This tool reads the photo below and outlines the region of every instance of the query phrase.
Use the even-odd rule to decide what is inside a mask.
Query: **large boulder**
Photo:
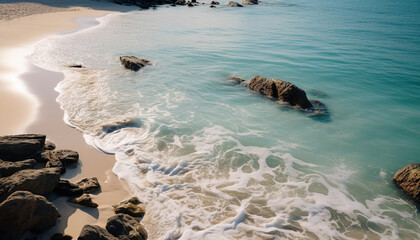
[[[46,136],[38,134],[24,134],[20,135],[16,135],[4,136],[0,137],[0,158],[4,160],[11,161],[18,161],[30,158],[32,158],[44,149],[45,140]]]
[[[75,204],[76,204],[88,207],[97,208],[98,206],[98,204],[92,201],[91,196],[88,194],[83,194],[82,196],[68,200],[71,202]]]
[[[106,226],[106,229],[114,236],[120,239],[135,240],[146,240],[148,236],[147,232],[137,219],[125,214],[118,214],[108,219]]]
[[[92,192],[98,189],[100,189],[100,185],[98,179],[95,177],[87,177],[89,178],[84,178],[77,182],[75,183],[84,191],[82,192],[88,193]]]
[[[417,202],[420,203],[420,163],[416,163],[414,164],[410,164],[405,167],[401,169],[394,175],[393,180],[395,184],[403,190],[406,194],[412,198]]]
[[[70,196],[79,196],[83,194],[83,190],[77,185],[73,183],[70,183],[68,180],[60,179],[58,185],[55,187],[54,192],[59,195]]]
[[[299,88],[293,84],[289,82],[278,79],[269,79],[259,76],[254,76],[247,85],[252,90],[256,91],[264,95],[277,99],[281,100],[288,103],[292,106],[295,106],[303,110],[309,109],[313,109],[313,105],[308,101],[305,91]]]
[[[236,7],[243,7],[243,5],[242,5],[237,2],[232,1],[228,1],[226,4],[227,6]]]
[[[0,178],[9,176],[21,170],[34,168],[36,164],[36,160],[32,159],[23,160],[23,161],[14,162],[4,161],[0,159]]]
[[[242,0],[241,4],[242,3],[244,5],[257,5],[258,4],[258,0]]]
[[[140,59],[134,56],[121,56],[120,59],[121,63],[125,68],[130,69],[134,71],[137,71],[147,65],[150,65],[150,61],[145,59]]]
[[[118,240],[118,238],[117,238],[112,235],[105,229],[95,225],[85,225],[81,231],[80,235],[78,238],[78,240]]]
[[[18,235],[29,230],[38,233],[43,231],[55,225],[59,216],[57,208],[43,196],[35,195],[26,191],[17,191],[8,197],[5,201],[0,204],[0,239],[9,239],[6,237],[2,238],[2,235],[16,234]]]
[[[129,199],[122,201],[114,206],[114,210],[118,215],[118,213],[127,214],[133,217],[143,217],[145,213],[145,208],[144,204],[141,203],[137,197],[133,197]]]
[[[35,194],[44,195],[52,192],[57,185],[59,181],[60,177],[60,169],[54,168],[46,168],[44,169],[30,169],[22,170],[8,177],[0,178],[0,201],[5,199],[14,192],[19,191],[27,191],[31,192]]]

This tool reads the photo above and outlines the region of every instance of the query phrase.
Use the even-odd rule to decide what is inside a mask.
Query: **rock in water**
[[[420,163],[416,163],[414,164],[410,164],[405,167],[401,169],[394,175],[393,180],[395,184],[403,190],[406,194],[412,198],[418,203],[420,203]]]
[[[24,134],[22,135],[16,135],[4,136],[0,137],[0,158],[4,160],[11,161],[17,161],[32,158],[39,152],[41,152],[44,148],[45,140],[46,136],[38,134]]]
[[[44,195],[52,192],[57,185],[59,181],[60,177],[60,169],[56,168],[46,168],[44,169],[30,169],[22,170],[10,176],[6,177],[0,179],[0,201],[5,199],[14,192],[19,191],[28,191],[34,194]]]
[[[121,57],[120,58],[121,64],[124,65],[125,68],[130,69],[134,71],[137,71],[143,67],[147,65],[150,65],[150,61],[145,59],[140,59],[134,56],[123,56]]]
[[[0,178],[9,176],[21,170],[34,168],[36,164],[36,160],[32,159],[29,159],[25,160],[16,162],[12,162],[0,160]]]
[[[227,6],[236,7],[244,7],[242,5],[237,2],[232,1],[228,1],[226,4]]]
[[[117,240],[119,239],[113,236],[106,230],[105,229],[95,225],[85,225],[80,233],[80,236],[76,239],[79,240]]]
[[[13,233],[20,234],[26,231],[41,232],[55,225],[59,216],[57,208],[43,196],[35,195],[26,191],[17,191],[8,197],[5,201],[0,204],[0,239],[1,237],[1,233]]]
[[[83,194],[83,195],[77,198],[72,199],[68,200],[73,203],[88,207],[97,208],[98,206],[98,204],[93,202],[89,194]]]
[[[55,187],[54,192],[59,195],[70,196],[79,196],[83,194],[83,190],[77,185],[69,182],[68,180],[60,179],[60,180],[57,186]]]
[[[114,206],[114,210],[116,214],[120,213],[127,214],[134,217],[143,217],[145,213],[145,206],[139,201],[137,197],[133,197],[129,199],[121,202]]]
[[[259,92],[264,95],[278,99],[288,103],[293,106],[295,106],[303,110],[312,109],[313,105],[308,101],[305,91],[299,88],[293,84],[289,82],[278,79],[270,79],[264,78],[260,76],[254,76],[247,85],[252,90]]]
[[[257,5],[258,4],[258,0],[242,0],[241,4],[242,3],[244,5]]]
[[[108,219],[106,226],[106,228],[111,234],[120,239],[139,240],[146,240],[148,236],[147,232],[144,228],[139,222],[138,220],[128,215],[122,214],[118,214]]]
[[[228,80],[238,84],[244,83],[245,81],[244,79],[234,76],[230,76],[229,75]]]
[[[88,193],[92,192],[100,188],[100,185],[98,179],[95,177],[88,177],[90,178],[86,178],[82,179],[76,183],[83,191],[83,192]]]

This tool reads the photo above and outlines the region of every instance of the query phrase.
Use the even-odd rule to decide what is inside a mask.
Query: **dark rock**
[[[46,140],[45,143],[44,149],[47,150],[55,150],[56,146],[54,143],[48,140]]]
[[[44,145],[46,136],[38,134],[24,134],[22,135],[16,135],[4,136],[0,137],[0,158],[7,161],[18,161],[30,158],[32,158],[44,149]]]
[[[97,208],[98,206],[98,204],[94,203],[92,200],[90,195],[88,194],[83,194],[83,195],[77,198],[70,199],[69,201],[76,204],[88,207]]]
[[[139,201],[137,197],[133,197],[129,199],[121,202],[115,205],[114,206],[114,210],[116,214],[120,213],[127,214],[134,217],[143,217],[145,213],[145,206]]]
[[[236,7],[244,7],[242,5],[237,2],[232,1],[228,1],[226,4],[227,6]]]
[[[242,0],[241,4],[242,3],[244,5],[257,5],[258,4],[258,0]]]
[[[43,196],[35,195],[26,191],[17,191],[8,197],[5,201],[0,204],[0,233],[15,233],[20,234],[29,230],[38,233],[43,231],[55,225],[59,216],[57,208]]]
[[[58,160],[59,161],[63,163],[63,165],[77,164],[79,159],[79,155],[76,151],[70,150],[56,150],[52,151],[46,151],[42,152],[38,158],[38,161],[42,162],[46,162],[51,161],[53,162]]]
[[[59,195],[70,196],[79,196],[83,194],[83,190],[77,185],[69,182],[68,180],[60,179],[60,180],[57,186],[55,187],[54,192]]]
[[[240,84],[245,82],[245,80],[241,78],[234,76],[229,76],[228,79],[229,81]]]
[[[175,5],[186,5],[187,4],[185,0],[177,0],[175,3]]]
[[[395,184],[403,190],[406,194],[412,198],[418,203],[420,203],[420,163],[416,163],[414,164],[410,164],[405,167],[401,169],[394,175],[393,180]]]
[[[77,185],[84,191],[82,192],[89,193],[95,191],[95,190],[100,189],[100,185],[98,179],[95,177],[88,177],[90,178],[86,178],[79,180],[81,181],[76,182],[76,186]]]
[[[210,5],[210,8],[216,8],[216,6],[212,5]]]
[[[130,69],[134,71],[137,71],[143,67],[147,65],[151,65],[149,60],[144,59],[140,59],[134,56],[123,56],[121,57],[120,58],[121,64],[124,65],[125,68]]]
[[[94,225],[85,225],[81,231],[80,235],[78,238],[78,240],[118,240],[118,238],[117,238],[112,235],[105,229],[101,227]]]
[[[19,171],[8,177],[0,178],[0,201],[4,200],[8,196],[14,192],[19,191],[28,191],[34,194],[44,195],[52,192],[57,185],[59,181],[60,177],[60,169],[54,168],[46,168],[44,169],[28,169]]]
[[[36,164],[36,160],[32,159],[23,160],[23,161],[14,162],[4,161],[0,159],[0,178],[9,176],[21,170],[34,168]]]
[[[190,2],[190,3],[187,4],[188,7],[194,7],[195,5]]]
[[[85,68],[83,65],[79,64],[72,64],[74,65],[70,65],[67,67],[72,68]]]
[[[260,76],[254,76],[250,81],[247,86],[252,90],[259,92],[264,95],[277,99],[281,100],[288,103],[292,106],[295,106],[303,110],[309,109],[313,109],[313,105],[309,101],[307,98],[305,91],[304,91],[293,84],[289,82],[278,79],[270,79],[264,78]]]
[[[309,110],[306,115],[311,118],[321,121],[327,122],[331,121],[330,115],[328,110],[325,104],[317,100],[312,100],[311,102],[313,106],[313,109]]]
[[[220,3],[216,1],[213,1],[209,4],[214,5],[219,5]]]
[[[147,232],[143,226],[142,226],[138,220],[128,215],[122,214],[118,214],[108,219],[106,226],[106,228],[111,234],[120,239],[137,240],[146,240],[148,236]]]
[[[56,233],[49,239],[52,240],[72,240],[73,238],[72,236],[60,233]]]

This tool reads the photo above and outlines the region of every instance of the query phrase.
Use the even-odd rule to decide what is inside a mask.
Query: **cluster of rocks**
[[[69,202],[83,206],[97,208],[98,204],[94,203],[89,193],[97,191],[100,187],[99,180],[95,177],[84,178],[74,183],[59,177],[66,171],[66,166],[78,164],[80,154],[71,150],[55,150],[55,144],[46,140],[46,136],[39,134],[25,134],[21,135],[5,136],[0,137],[0,239],[17,239],[26,232],[40,233],[55,225],[60,215],[58,209],[46,197],[51,193],[69,197]],[[134,217],[143,217],[146,208],[134,197],[115,206],[115,212],[124,216],[117,215],[108,220],[112,239],[125,239],[136,232],[142,237],[133,238],[128,239],[147,239],[146,231]],[[81,234],[82,239],[97,239],[95,238],[83,238],[88,230],[99,228],[86,225]],[[50,239],[71,239],[73,237],[57,233]],[[128,233],[126,229],[132,229]]]

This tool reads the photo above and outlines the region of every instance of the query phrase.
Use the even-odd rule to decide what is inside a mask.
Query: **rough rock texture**
[[[242,0],[241,4],[242,3],[244,5],[254,5],[258,4],[258,0]]]
[[[412,198],[418,203],[420,203],[420,163],[416,163],[414,164],[410,164],[405,167],[401,169],[394,175],[393,180],[395,184],[403,190],[406,194]]]
[[[43,196],[35,195],[26,191],[17,191],[8,197],[5,201],[0,204],[0,237],[2,240],[1,233],[15,233],[19,234],[29,230],[35,232],[41,232],[55,225],[59,216],[57,208]]]
[[[60,177],[60,170],[56,168],[47,168],[43,169],[30,169],[22,170],[8,177],[0,178],[0,201],[5,199],[14,192],[19,191],[28,191],[34,194],[44,195],[52,192],[57,185],[59,181]]]
[[[52,151],[43,151],[38,159],[41,162],[56,161],[60,161],[63,165],[77,164],[79,159],[79,155],[76,151],[70,150],[56,150]]]
[[[83,195],[77,198],[72,199],[68,200],[73,203],[88,207],[97,208],[98,206],[98,204],[94,203],[91,198],[89,194],[83,194]]]
[[[25,160],[16,162],[12,162],[0,160],[0,178],[9,176],[21,170],[34,168],[36,164],[36,160],[32,159],[29,159]]]
[[[145,213],[145,206],[139,201],[137,197],[133,197],[129,199],[121,202],[115,205],[114,206],[114,210],[116,214],[120,213],[127,214],[134,217],[143,217]]]
[[[304,91],[293,84],[289,82],[278,79],[270,79],[264,78],[260,76],[254,76],[247,85],[252,90],[259,92],[264,95],[278,99],[288,103],[293,106],[295,106],[303,110],[314,108],[307,98],[305,91]]]
[[[54,192],[59,195],[70,196],[79,196],[83,194],[83,190],[77,185],[69,182],[68,180],[60,179],[58,185],[55,187]]]
[[[229,76],[228,79],[229,80],[235,83],[236,83],[240,84],[245,82],[245,80],[236,76]]]
[[[50,140],[46,140],[45,143],[44,149],[47,150],[54,150],[56,147],[56,145],[52,142]]]
[[[26,159],[34,157],[37,153],[43,150],[46,136],[38,134],[25,134],[21,135],[0,136],[0,159],[11,161],[17,161]]]
[[[146,240],[148,235],[144,227],[140,224],[138,220],[128,215],[122,214],[118,214],[108,219],[106,226],[106,228],[111,234],[120,239],[139,240]]]
[[[141,68],[147,65],[150,65],[150,61],[145,59],[140,59],[134,56],[121,56],[120,59],[122,66],[123,64],[125,68],[130,69],[134,71],[138,71]]]
[[[73,238],[72,236],[60,233],[56,233],[49,239],[52,240],[72,240]]]
[[[105,229],[95,225],[85,225],[81,231],[80,235],[78,238],[78,240],[118,240],[118,238],[117,238],[112,235]]]
[[[232,1],[228,1],[226,4],[227,6],[236,7],[244,7],[242,5],[237,2]]]
[[[77,185],[84,191],[82,192],[88,193],[92,192],[100,188],[100,185],[98,179],[95,177],[88,177],[90,178],[86,178],[79,180],[81,181],[76,182],[76,186]]]

